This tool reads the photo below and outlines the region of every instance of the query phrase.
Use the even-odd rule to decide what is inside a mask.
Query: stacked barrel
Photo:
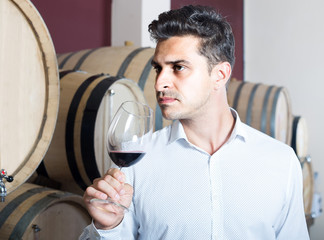
[[[32,239],[46,237],[46,239],[76,239],[82,230],[91,220],[84,207],[81,197],[85,189],[94,179],[103,175],[111,165],[105,144],[106,135],[110,120],[122,102],[132,100],[147,103],[155,112],[155,131],[171,123],[164,119],[156,102],[154,89],[155,73],[151,66],[154,49],[133,46],[111,47],[103,47],[56,55],[49,33],[37,11],[28,0],[5,0],[0,2],[0,15],[6,20],[1,22],[0,44],[2,56],[0,60],[0,101],[1,111],[5,118],[0,118],[0,168],[14,177],[14,182],[7,182],[1,178],[5,184],[7,195],[4,202],[0,204],[0,231],[4,239]],[[243,122],[293,147],[300,160],[303,169],[305,214],[311,215],[313,189],[313,175],[310,158],[308,154],[308,136],[306,119],[292,114],[290,98],[286,88],[240,81],[233,79],[228,84],[228,97],[230,106],[237,110]],[[21,28],[24,36],[17,35],[12,29]]]
[[[59,186],[62,189],[82,195],[87,186],[89,186],[94,179],[103,175],[109,168],[111,163],[106,146],[107,133],[110,121],[113,116],[122,102],[131,100],[146,103],[145,98],[141,90],[135,82],[129,79],[122,77],[111,76],[107,74],[97,74],[86,72],[85,71],[60,71],[60,84],[61,88],[60,101],[60,105],[56,127],[51,144],[43,161],[37,171],[36,181],[41,182],[46,179],[54,180]]]
[[[77,239],[84,227],[88,225],[91,221],[80,195],[26,182],[35,171],[45,155],[50,144],[55,128],[59,106],[59,98],[60,92],[56,54],[50,36],[42,19],[29,0],[0,0],[0,50],[1,54],[0,63],[0,107],[1,111],[0,128],[0,239]]]

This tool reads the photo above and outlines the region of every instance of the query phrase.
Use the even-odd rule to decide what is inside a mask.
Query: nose
[[[168,89],[172,87],[172,76],[165,70],[161,70],[156,76],[155,86],[155,90],[158,92],[160,92],[164,90]]]

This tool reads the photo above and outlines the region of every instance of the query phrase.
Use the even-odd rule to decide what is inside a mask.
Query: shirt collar
[[[229,108],[231,109],[231,112],[235,120],[235,124],[232,132],[230,137],[228,141],[228,143],[234,139],[236,138],[240,138],[242,141],[246,142],[248,137],[247,134],[246,129],[245,131],[244,125],[241,121],[239,116],[237,112],[233,108]]]
[[[169,143],[171,143],[179,139],[183,139],[187,140],[187,137],[185,133],[182,125],[179,120],[174,120],[172,124],[171,129],[169,141]]]
[[[235,119],[235,125],[232,132],[230,137],[227,143],[231,142],[233,139],[238,138],[245,142],[247,139],[247,134],[245,130],[237,112],[232,108],[231,107],[231,112],[233,116]],[[169,140],[169,144],[179,139],[184,139],[188,141],[182,125],[180,121],[179,120],[175,120],[172,124],[171,129]]]

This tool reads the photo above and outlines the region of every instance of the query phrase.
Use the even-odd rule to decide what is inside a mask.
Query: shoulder
[[[252,169],[256,172],[262,173],[263,176],[268,176],[271,181],[276,178],[280,181],[288,183],[290,178],[293,176],[300,178],[301,167],[300,162],[295,153],[293,149],[288,145],[264,133],[245,124],[242,124],[242,129],[243,127],[246,134],[246,141],[240,143],[238,149],[235,154],[239,155],[240,159],[242,159],[244,163],[250,165]]]
[[[276,139],[258,130],[251,127],[244,123],[242,123],[241,127],[243,128],[246,133],[247,137],[247,145],[249,145],[253,147],[257,151],[263,151],[271,153],[271,155],[276,154],[287,154],[293,157],[297,157],[294,151],[291,146],[287,145],[287,144]]]

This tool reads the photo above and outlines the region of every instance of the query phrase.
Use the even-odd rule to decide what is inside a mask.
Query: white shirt
[[[128,181],[134,188],[134,194],[130,212],[126,214],[121,224],[112,230],[97,230],[92,223],[84,231],[80,239],[167,240],[188,240],[227,239],[252,240],[283,239],[281,240],[309,239],[305,218],[303,204],[301,167],[299,161],[290,147],[252,128],[241,122],[236,112],[232,110],[233,114],[236,118],[235,126],[230,138],[217,152],[211,155],[188,142],[183,127],[179,121],[175,121],[172,125],[154,133],[151,149],[140,162],[131,167],[123,169],[128,177]]]

